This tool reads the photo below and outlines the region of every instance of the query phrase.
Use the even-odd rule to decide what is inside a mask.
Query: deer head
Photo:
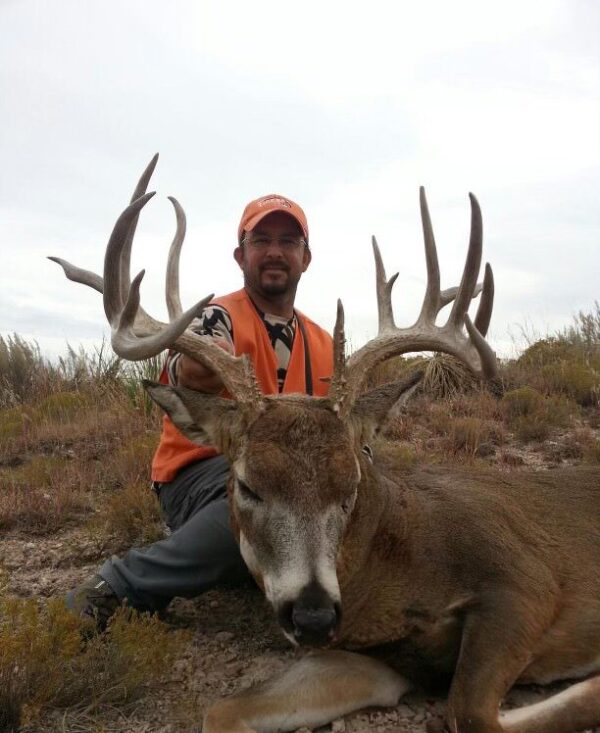
[[[397,401],[414,388],[421,374],[360,394],[366,375],[375,365],[393,356],[412,351],[441,351],[457,356],[481,377],[496,376],[495,356],[484,338],[492,311],[493,283],[491,269],[487,265],[483,286],[477,285],[482,245],[481,214],[476,199],[471,195],[472,222],[469,251],[460,287],[441,292],[435,244],[424,191],[420,195],[428,275],[426,294],[419,318],[413,326],[402,329],[395,326],[391,306],[391,290],[397,275],[387,280],[376,240],[372,240],[376,264],[379,320],[379,335],[347,359],[344,352],[344,313],[339,301],[334,337],[334,370],[328,399],[303,396],[262,396],[248,358],[232,356],[187,327],[213,296],[209,296],[183,314],[178,293],[178,260],[185,229],[185,214],[173,198],[178,229],[170,251],[167,273],[167,300],[170,324],[157,322],[140,307],[139,287],[144,271],[131,280],[129,272],[130,251],[139,213],[153,195],[144,193],[156,162],[156,156],[141,177],[131,202],[118,219],[106,249],[103,278],[56,258],[68,277],[103,292],[114,352],[127,359],[144,359],[169,347],[193,357],[220,375],[233,400],[197,393],[184,388],[146,383],[149,393],[191,441],[214,445],[229,459],[232,469],[231,492],[232,515],[244,559],[265,591],[283,630],[293,643],[322,645],[334,640],[342,618],[338,564],[341,548],[354,522],[357,497],[377,484],[364,449]],[[472,298],[481,291],[482,295],[476,319],[472,324],[466,312]],[[453,302],[446,325],[434,324],[440,309]]]

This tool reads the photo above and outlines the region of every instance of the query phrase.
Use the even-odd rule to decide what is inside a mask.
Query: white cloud
[[[370,236],[377,233],[389,271],[401,270],[395,298],[399,323],[410,323],[417,314],[425,286],[418,204],[418,185],[427,185],[445,287],[458,282],[468,238],[469,214],[467,191],[474,190],[482,205],[485,230],[485,257],[494,264],[498,292],[491,337],[499,350],[513,344],[507,330],[530,319],[541,328],[558,329],[598,297],[598,264],[600,149],[600,63],[597,47],[600,13],[594,3],[554,0],[540,5],[532,0],[495,3],[425,1],[417,4],[338,2],[299,4],[184,1],[169,5],[155,0],[95,3],[70,0],[51,6],[41,0],[24,0],[0,5],[0,101],[4,132],[0,140],[0,233],[3,261],[0,332],[18,331],[55,345],[66,338],[98,338],[91,328],[102,329],[100,297],[66,281],[44,255],[55,254],[98,272],[111,224],[128,200],[136,177],[156,149],[162,156],[152,184],[160,193],[145,209],[134,248],[133,269],[148,269],[141,293],[149,310],[164,318],[162,275],[174,219],[165,195],[175,194],[188,212],[189,230],[182,258],[182,295],[187,305],[211,291],[223,292],[239,286],[239,273],[231,258],[237,220],[246,200],[277,190],[299,201],[309,213],[314,261],[299,291],[299,306],[331,327],[338,295],[344,299],[351,342],[360,343],[376,331]]]

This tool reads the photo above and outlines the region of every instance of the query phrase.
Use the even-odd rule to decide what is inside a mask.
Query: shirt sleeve
[[[221,306],[214,304],[206,307],[199,318],[193,325],[193,331],[201,335],[205,335],[226,340],[233,346],[233,330],[231,318],[227,310]],[[177,363],[182,355],[175,352],[169,352],[166,363],[166,367],[169,383],[172,387],[177,385]]]

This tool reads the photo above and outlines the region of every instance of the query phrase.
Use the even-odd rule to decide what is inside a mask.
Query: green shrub
[[[600,342],[592,343],[577,336],[577,332],[573,331],[570,336],[564,334],[559,336],[543,339],[531,345],[516,362],[516,366],[519,380],[530,384],[545,394],[561,394],[573,400],[583,407],[599,403],[600,397]]]
[[[544,396],[531,387],[522,387],[506,393],[502,399],[501,403],[508,425],[520,440],[527,442],[534,440],[545,440],[554,428],[565,427],[571,422],[573,414],[578,408],[566,398],[562,396]]]
[[[156,682],[181,649],[187,634],[170,630],[155,617],[123,609],[116,613],[105,633],[85,640],[87,624],[65,608],[64,602],[56,598],[41,604],[35,600],[9,597],[2,593],[0,597],[0,709],[5,731],[17,731],[20,724],[34,723],[44,709],[79,704],[94,710],[105,704],[118,705],[134,699],[146,685]]]
[[[547,386],[547,392],[562,394],[572,399],[581,406],[590,406],[597,403],[600,397],[600,373],[581,361],[564,361],[554,364],[547,364],[542,367],[540,377]]]
[[[543,396],[536,390],[529,386],[525,386],[506,392],[501,401],[501,403],[509,420],[520,417],[532,414],[540,410],[544,400]]]

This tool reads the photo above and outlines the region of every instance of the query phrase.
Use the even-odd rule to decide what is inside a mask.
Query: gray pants
[[[231,531],[226,488],[229,475],[229,464],[223,456],[217,456],[184,467],[172,482],[161,485],[159,491],[160,503],[171,534],[166,538],[144,548],[132,548],[121,558],[114,556],[103,565],[99,572],[121,600],[125,599],[131,607],[141,610],[159,611],[164,609],[175,596],[194,597],[219,584],[238,584],[249,579],[250,575],[241,557],[238,545]]]

